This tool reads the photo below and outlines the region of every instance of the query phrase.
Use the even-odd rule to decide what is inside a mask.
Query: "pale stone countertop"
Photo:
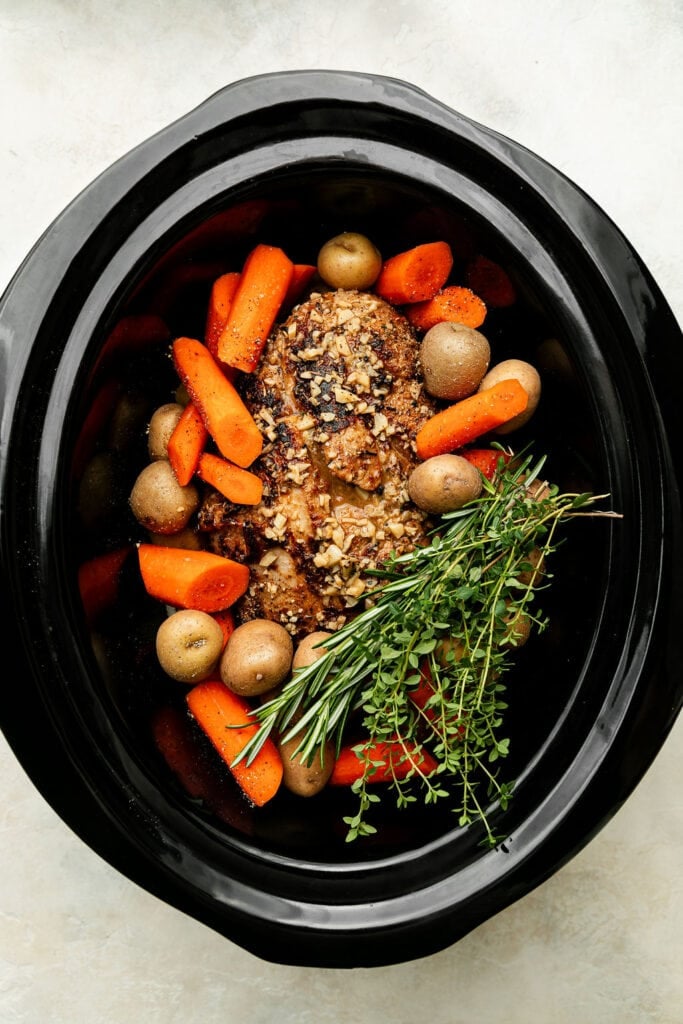
[[[480,0],[403,0],[284,2],[267,0],[0,0],[0,181],[0,289],[4,286],[33,242],[74,195],[117,157],[230,81],[265,71],[324,67],[375,72],[408,80],[455,108],[526,145],[565,172],[603,206],[644,258],[678,318],[683,321],[681,182],[683,171],[683,10],[679,0]],[[112,869],[70,832],[28,781],[4,739],[0,736],[0,1021],[4,1024],[212,1024],[234,1019],[250,1024],[385,1020],[434,1024],[680,1024],[683,1018],[683,722],[679,721],[640,786],[587,848],[542,886],[449,949],[418,962],[350,973],[268,965],[144,892]],[[5,686],[20,685],[4,667]]]

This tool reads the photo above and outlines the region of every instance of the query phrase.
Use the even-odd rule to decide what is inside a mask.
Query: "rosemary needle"
[[[505,674],[531,625],[543,630],[546,621],[535,607],[536,596],[550,577],[537,568],[557,546],[556,528],[564,520],[580,514],[604,495],[564,494],[548,484],[535,497],[528,486],[541,474],[545,459],[534,462],[529,454],[509,464],[500,459],[495,481],[485,481],[481,496],[454,513],[443,514],[430,536],[430,543],[391,560],[370,574],[379,581],[366,598],[365,608],[323,642],[326,651],[316,662],[296,671],[277,695],[252,712],[259,728],[239,757],[251,760],[273,730],[284,739],[299,738],[296,754],[308,762],[331,740],[339,751],[350,716],[359,716],[367,742],[356,750],[364,766],[363,775],[352,787],[358,799],[358,813],[345,818],[348,840],[375,832],[367,813],[380,798],[370,778],[377,765],[368,757],[374,743],[399,742],[409,763],[407,777],[395,776],[388,785],[400,808],[416,801],[418,792],[426,804],[448,799],[461,827],[480,821],[488,844],[500,841],[488,824],[487,808],[493,801],[506,808],[513,786],[499,781],[497,762],[508,754],[510,740],[502,734],[505,708]],[[439,766],[429,776],[420,770],[422,748],[429,751]],[[427,680],[430,688],[427,701],[415,699]]]

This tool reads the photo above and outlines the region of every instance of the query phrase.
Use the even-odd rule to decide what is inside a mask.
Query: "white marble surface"
[[[568,174],[601,204],[641,252],[681,323],[683,316],[681,177],[683,170],[683,8],[679,0],[550,0],[435,0],[278,2],[274,0],[0,0],[0,289],[36,238],[76,193],[119,155],[230,81],[263,71],[302,68],[354,69],[405,78],[464,113],[524,143]],[[679,1024],[683,1019],[683,722],[679,721],[642,783],[592,843],[549,881],[451,948],[419,962],[349,973],[268,965],[142,891],[107,865],[67,829],[30,783],[0,736],[0,1021],[4,1024],[191,1024],[352,1021],[514,1024]]]

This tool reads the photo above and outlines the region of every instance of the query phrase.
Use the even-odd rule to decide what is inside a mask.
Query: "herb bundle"
[[[488,809],[495,803],[505,810],[513,785],[499,780],[500,760],[508,754],[509,742],[503,731],[506,703],[505,672],[513,665],[515,648],[524,642],[532,626],[541,631],[547,623],[536,606],[537,593],[549,584],[545,561],[558,544],[557,527],[563,520],[580,515],[615,515],[609,512],[586,512],[598,498],[590,494],[564,494],[539,478],[545,461],[522,455],[511,463],[499,458],[495,479],[485,482],[481,496],[457,511],[442,516],[430,536],[430,543],[389,561],[371,574],[380,580],[368,596],[364,610],[324,641],[325,653],[311,665],[296,670],[281,692],[253,712],[260,727],[239,758],[252,759],[273,730],[285,740],[299,736],[297,754],[310,762],[331,739],[339,750],[349,722],[357,719],[366,740],[356,748],[364,773],[352,786],[358,800],[356,813],[346,818],[348,841],[376,831],[367,816],[387,787],[372,784],[379,763],[370,756],[377,744],[399,744],[403,771],[393,771],[389,787],[399,808],[415,802],[420,794],[426,804],[448,799],[462,827],[481,822],[485,842],[495,845],[500,839],[489,826]],[[422,752],[427,750],[438,765],[429,775],[421,769]]]

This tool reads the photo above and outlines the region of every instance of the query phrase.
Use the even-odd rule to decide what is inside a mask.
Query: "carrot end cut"
[[[375,292],[387,301],[399,305],[431,300],[447,280],[453,266],[453,256],[450,246],[444,240],[419,245],[385,260],[374,287]]]
[[[525,410],[528,403],[528,394],[517,379],[509,379],[467,397],[430,417],[419,430],[416,437],[417,454],[422,459],[455,451],[513,418]]]
[[[151,596],[173,607],[195,609],[211,613],[227,609],[245,593],[249,582],[249,570],[247,566],[211,552],[190,550],[153,544],[139,544],[138,549],[139,565],[144,587]]]
[[[208,680],[196,685],[186,696],[188,706],[197,723],[228,767],[236,781],[249,800],[256,806],[262,806],[274,797],[280,787],[283,775],[282,759],[273,741],[268,737],[250,763],[246,758],[235,764],[235,760],[258,730],[258,726],[250,715],[250,707],[246,700],[230,691],[221,681]]]

